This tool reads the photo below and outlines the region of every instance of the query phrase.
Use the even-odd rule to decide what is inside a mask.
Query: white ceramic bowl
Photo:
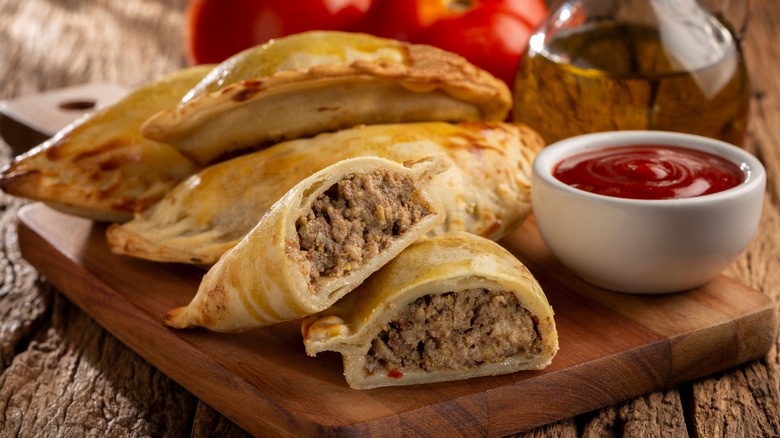
[[[533,208],[538,228],[545,243],[559,260],[582,279],[606,289],[624,292],[647,294],[677,292],[701,286],[714,278],[740,255],[752,240],[760,219],[766,182],[765,170],[759,160],[744,150],[720,141],[693,135],[656,131],[618,131],[584,135],[563,140],[547,147],[538,155],[533,164]],[[654,200],[626,199],[595,194],[571,187],[552,176],[553,167],[564,157],[587,150],[638,144],[677,146],[706,151],[725,158],[741,167],[746,175],[745,181],[733,188],[717,193],[684,199]]]

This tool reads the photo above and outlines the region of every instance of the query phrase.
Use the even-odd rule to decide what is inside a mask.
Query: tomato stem
[[[447,3],[447,9],[453,12],[464,12],[474,7],[475,1],[473,0],[452,0]]]

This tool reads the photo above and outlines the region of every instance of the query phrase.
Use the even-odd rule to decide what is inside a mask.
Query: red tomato
[[[445,19],[460,17],[472,10],[488,6],[503,6],[519,16],[532,26],[538,25],[546,16],[548,11],[544,0],[375,0],[365,20],[358,26],[358,30],[379,36],[408,41],[412,41],[435,22]]]
[[[373,7],[369,11],[365,20],[357,26],[357,30],[378,36],[406,41],[411,41],[433,23],[441,19],[460,15],[462,12],[451,9],[452,0],[376,0]]]
[[[271,39],[310,30],[348,30],[362,20],[371,6],[374,0],[232,0],[228,1],[212,0],[190,0],[187,11],[186,39],[188,60],[191,64],[218,63],[238,52]]]
[[[532,23],[505,7],[495,4],[473,9],[458,17],[437,21],[416,38],[416,42],[432,45],[458,54],[502,80],[512,87],[517,69],[522,55],[536,27],[546,15],[546,13]],[[530,5],[538,2],[529,0]]]
[[[509,10],[522,19],[530,26],[534,28],[540,25],[547,16],[549,11],[545,0],[482,0],[484,4],[488,4],[498,6],[502,6]]]
[[[522,53],[527,45],[528,40],[537,26],[541,24],[549,12],[545,0],[375,0],[374,5],[357,29],[379,36],[433,45],[449,51],[457,53],[511,85]]]

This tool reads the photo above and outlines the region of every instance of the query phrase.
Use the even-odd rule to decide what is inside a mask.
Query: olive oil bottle
[[[657,26],[609,21],[598,21],[571,28],[541,31],[533,36],[521,64],[514,89],[515,97],[513,120],[527,124],[537,130],[548,143],[579,134],[613,130],[643,129],[685,132],[719,139],[741,146],[745,139],[749,112],[750,90],[749,77],[738,45],[729,30],[713,17],[714,27],[707,31],[707,36],[715,36],[711,42],[695,41],[704,33],[687,34],[670,25],[662,30]]]

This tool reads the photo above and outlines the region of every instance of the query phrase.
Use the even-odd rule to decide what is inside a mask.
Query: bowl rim
[[[764,190],[766,182],[766,171],[760,160],[744,149],[723,141],[699,135],[666,131],[642,130],[622,130],[583,134],[557,141],[543,148],[534,159],[532,166],[533,175],[554,188],[581,197],[590,198],[596,201],[630,205],[655,206],[710,203],[740,197],[757,189]],[[736,186],[719,192],[687,198],[663,199],[640,199],[616,197],[594,193],[573,187],[555,178],[552,173],[553,167],[565,157],[588,150],[628,146],[634,145],[663,145],[705,151],[725,159],[737,165],[745,174],[745,179]]]

